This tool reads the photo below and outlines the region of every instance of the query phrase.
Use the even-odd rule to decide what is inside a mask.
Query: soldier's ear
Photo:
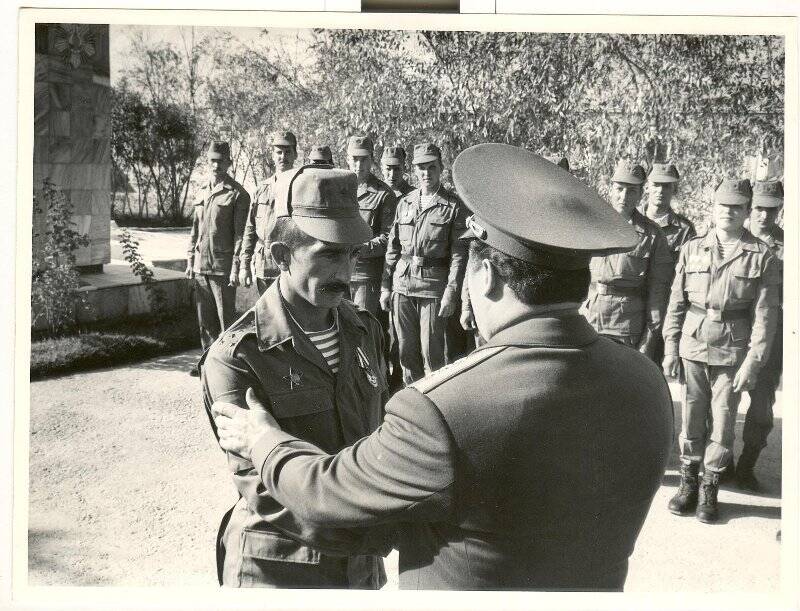
[[[283,242],[274,242],[270,244],[270,252],[273,260],[281,271],[289,271],[289,266],[291,251],[287,244]]]
[[[500,277],[499,272],[489,259],[482,259],[479,274],[479,285],[481,293],[487,298],[492,299],[496,298],[497,290],[500,285]]]

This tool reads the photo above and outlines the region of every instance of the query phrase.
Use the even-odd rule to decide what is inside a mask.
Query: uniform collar
[[[365,184],[359,184],[357,194],[359,197],[366,193],[374,193],[378,192],[377,184],[377,180],[372,173],[370,173]]]
[[[210,180],[208,186],[209,193],[213,194],[222,190],[228,189],[228,190],[233,188],[232,183],[232,178],[227,173],[219,184],[213,185]]]
[[[592,343],[598,339],[598,334],[582,315],[574,312],[569,312],[563,314],[555,313],[541,317],[533,317],[522,319],[503,329],[496,334],[483,346],[475,351],[488,347],[497,346],[540,346],[563,347],[581,347]]]
[[[256,303],[254,307],[256,333],[259,347],[263,352],[294,338],[294,333],[303,333],[291,320],[286,311],[280,294],[279,287],[280,278],[277,278]],[[355,330],[366,334],[366,328],[352,305],[343,300],[337,308],[340,333]]]
[[[650,220],[638,211],[638,210],[634,210],[631,217],[631,223],[633,227],[638,233],[642,234],[647,232],[647,221]]]

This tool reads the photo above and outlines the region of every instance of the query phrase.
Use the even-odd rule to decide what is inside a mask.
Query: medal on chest
[[[377,376],[372,368],[368,359],[361,347],[356,347],[356,354],[359,366],[364,373],[368,381],[373,387],[377,388],[378,382]]]
[[[288,375],[283,377],[284,380],[287,381],[290,386],[290,390],[293,390],[296,386],[300,386],[302,382],[302,377],[303,373],[301,371],[297,371],[290,367]]]

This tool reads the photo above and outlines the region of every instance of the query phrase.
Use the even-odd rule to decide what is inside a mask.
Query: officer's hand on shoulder
[[[225,450],[237,454],[245,458],[250,459],[252,449],[262,435],[271,429],[281,430],[279,424],[268,411],[255,394],[252,388],[248,388],[246,395],[246,399],[249,409],[243,409],[231,403],[217,401],[213,403],[212,408],[220,445]]]

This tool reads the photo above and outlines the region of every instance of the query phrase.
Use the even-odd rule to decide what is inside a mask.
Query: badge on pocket
[[[361,347],[356,347],[356,353],[359,366],[364,373],[368,381],[373,387],[377,388],[378,384],[377,376],[372,368],[368,359]]]

